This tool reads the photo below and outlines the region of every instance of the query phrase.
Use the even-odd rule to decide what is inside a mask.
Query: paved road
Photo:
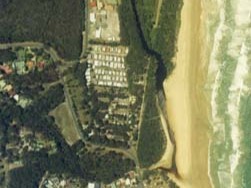
[[[39,42],[17,42],[15,43],[1,43],[0,45],[0,49],[5,49],[15,47],[25,47],[40,48],[44,48],[44,44]]]
[[[0,49],[6,49],[16,47],[26,47],[37,48],[41,49],[42,48],[48,53],[49,53],[54,61],[60,61],[65,62],[65,60],[59,56],[55,49],[54,49],[51,47],[46,47],[43,43],[37,42],[17,42],[15,43],[1,43],[0,45]]]
[[[44,51],[50,54],[54,62],[59,62],[59,61],[63,63],[64,64],[70,64],[75,63],[80,61],[79,59],[73,60],[66,60],[60,56],[54,48],[47,46],[42,43],[38,42],[34,42],[30,41],[32,42],[25,42],[7,43],[0,43],[0,50],[9,49],[7,48],[24,47],[28,47],[33,48],[44,49]]]

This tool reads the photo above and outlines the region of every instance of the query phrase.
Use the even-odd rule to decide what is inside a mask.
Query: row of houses
[[[105,62],[117,62],[121,63],[120,62],[124,63],[125,61],[124,56],[115,55],[113,54],[114,55],[107,54],[107,55],[95,53],[96,54],[89,54],[88,58],[89,58],[90,61],[102,63]],[[101,61],[96,61],[99,60]]]
[[[102,53],[103,52],[108,54],[123,55],[127,55],[129,51],[129,48],[125,46],[117,46],[101,45],[92,45],[91,47],[93,50],[94,51],[98,53]]]
[[[93,69],[98,68],[99,68],[99,67],[103,69],[105,68],[109,68],[114,70],[119,69],[125,69],[125,65],[124,62],[120,63],[122,62],[110,61],[103,61],[93,60],[89,60],[89,62],[92,66]],[[126,70],[121,70],[124,71]]]
[[[103,69],[99,67],[100,68],[97,68],[93,70],[96,76],[97,75],[106,75],[115,76],[126,77],[126,72],[124,71],[117,70]]]

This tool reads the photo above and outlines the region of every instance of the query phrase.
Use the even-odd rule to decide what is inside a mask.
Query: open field
[[[201,5],[201,1],[197,0],[192,2],[188,0],[184,0],[184,5],[181,14],[181,26],[178,38],[178,51],[176,55],[175,66],[176,66],[173,72],[164,84],[165,92],[167,100],[167,114],[172,130],[173,130],[176,143],[176,153],[175,160],[179,177],[173,178],[177,180],[177,184],[186,188],[206,188],[211,187],[208,175],[208,149],[209,141],[208,126],[209,124],[207,120],[208,106],[203,89],[207,68],[207,64],[206,60],[202,58],[202,50],[204,43],[201,39],[203,32],[201,25]]]
[[[66,140],[68,144],[72,145],[73,144],[80,139],[80,136],[77,131],[74,125],[72,114],[68,108],[66,103],[62,103],[55,109],[49,114],[53,116],[54,116],[56,124],[57,124]]]

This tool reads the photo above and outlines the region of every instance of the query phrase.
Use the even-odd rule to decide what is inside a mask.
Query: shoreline
[[[192,4],[190,0],[184,0],[182,9],[181,10],[181,23],[178,36],[177,47],[178,50],[175,59],[175,67],[171,75],[164,82],[164,87],[166,98],[167,116],[172,130],[174,134],[176,145],[176,153],[175,160],[179,178],[172,174],[169,176],[182,188],[195,188],[199,187],[207,188],[211,187],[210,179],[208,175],[209,171],[208,160],[209,136],[209,122],[208,117],[210,105],[207,100],[206,94],[204,90],[204,86],[206,82],[208,61],[206,52],[204,39],[205,35],[204,24],[202,21],[205,17],[202,11],[202,5],[200,0],[194,0]]]

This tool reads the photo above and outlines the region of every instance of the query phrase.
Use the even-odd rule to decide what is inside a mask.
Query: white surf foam
[[[241,47],[240,54],[232,83],[229,89],[230,92],[228,100],[229,101],[228,106],[228,112],[230,119],[231,133],[231,137],[233,145],[233,151],[230,157],[230,170],[232,177],[238,165],[241,157],[241,130],[239,126],[240,104],[241,95],[243,94],[243,90],[242,90],[244,83],[245,78],[248,74],[249,67],[248,66],[247,52],[248,52],[247,48],[244,42],[243,42]],[[231,183],[231,187],[235,187],[234,176]]]
[[[241,136],[242,132],[239,126],[240,114],[240,103],[241,97],[247,93],[249,87],[244,83],[249,71],[248,60],[247,56],[249,52],[248,45],[246,42],[247,37],[251,37],[251,0],[231,0],[234,15],[235,28],[231,29],[232,38],[228,45],[227,54],[233,58],[233,61],[236,60],[237,64],[235,71],[228,73],[224,72],[224,63],[231,63],[229,62],[223,62],[219,60],[220,45],[224,36],[224,32],[228,29],[225,24],[226,20],[224,0],[218,0],[219,8],[219,15],[220,19],[218,27],[214,36],[212,51],[210,57],[208,75],[211,85],[212,90],[211,97],[211,104],[212,110],[211,115],[214,132],[220,132],[220,127],[229,126],[231,128],[229,137],[232,139],[232,151],[231,155],[225,157],[229,157],[229,164],[227,161],[221,162],[224,163],[226,162],[230,165],[230,169],[225,169],[226,173],[222,177],[222,172],[219,177],[219,173],[225,170],[219,170],[218,174],[219,181],[229,188],[234,188],[240,186],[234,179],[234,176],[242,155],[241,148]],[[231,124],[225,125],[223,119],[218,113],[218,106],[222,104],[217,103],[218,90],[221,84],[222,74],[233,74],[233,79],[229,88],[228,102],[227,107],[227,112]],[[212,171],[218,169],[209,169],[209,175],[213,183],[213,178],[210,176]],[[213,141],[212,139],[210,142],[210,149]],[[210,164],[210,151],[209,154],[209,168]],[[223,181],[227,179],[231,179],[231,181]]]
[[[235,18],[235,22],[237,26],[241,26],[245,25],[245,26],[251,23],[251,1],[249,0],[239,0],[237,6],[237,8]]]
[[[223,39],[223,35],[225,28],[224,21],[225,23],[225,17],[224,6],[222,3],[222,1],[219,1],[220,19],[219,25],[214,36],[214,39],[212,51],[210,56],[208,76],[210,78],[214,77],[216,74],[216,76],[212,84],[211,104],[212,110],[212,118],[214,131],[217,131],[219,128],[219,126],[217,125],[221,124],[221,120],[220,119],[217,115],[218,111],[218,106],[216,100],[218,94],[218,90],[220,86],[221,71],[220,67],[221,62],[219,62],[217,58],[218,58],[221,40]]]

